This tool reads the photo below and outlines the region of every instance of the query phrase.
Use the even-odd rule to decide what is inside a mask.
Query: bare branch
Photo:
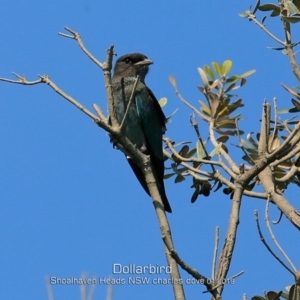
[[[93,283],[90,288],[87,298],[87,300],[93,300],[95,292],[96,287],[97,286]],[[111,285],[109,285],[108,287],[109,289]]]
[[[177,95],[180,100],[181,101],[187,106],[195,113],[203,119],[207,121],[209,121],[209,118],[205,115],[203,114],[192,105],[186,100],[183,97],[177,88],[175,88],[175,94]]]
[[[298,153],[300,152],[300,145],[297,146],[286,155],[270,164],[271,167],[273,167],[277,166],[290,159]]]
[[[279,250],[289,263],[295,273],[297,270],[288,256],[284,251],[278,242],[274,234],[270,225],[269,216],[268,217],[269,203],[269,198],[266,203],[265,216],[265,218],[266,224],[272,239]]]
[[[229,282],[235,278],[236,278],[240,276],[244,273],[244,271],[240,271],[240,272],[225,280],[228,282]],[[213,287],[213,291],[214,290],[223,285],[225,284],[223,283],[219,283],[219,284]],[[203,293],[212,292],[210,291],[206,291]]]
[[[215,299],[220,299],[220,295],[218,294],[216,290],[213,290],[213,287],[209,280],[203,275],[199,273],[196,269],[192,268],[183,261],[173,247],[173,245],[171,244],[166,236],[163,236],[163,239],[167,248],[171,255],[179,266],[189,274],[199,281],[199,283],[201,283],[205,285],[207,289],[211,292]]]
[[[273,158],[275,158],[279,159],[285,155],[287,155],[287,151],[288,152],[292,151],[292,147],[296,145],[299,142],[300,138],[300,121],[295,127],[294,129],[280,146],[274,151],[266,157],[269,161],[274,161],[275,159]]]
[[[40,79],[33,81],[29,81],[24,77],[23,77],[18,74],[14,72],[11,73],[19,79],[20,80],[13,80],[4,78],[0,78],[0,82],[1,81],[12,83],[26,85],[33,85],[38,84],[42,82],[42,80]]]
[[[124,116],[120,126],[120,131],[122,131],[125,122],[130,109],[131,104],[134,98],[134,96],[136,89],[139,79],[139,75],[137,75],[133,88],[131,93],[130,98],[128,102]]]
[[[45,279],[47,291],[48,296],[48,300],[54,300],[54,298],[52,286],[50,282],[50,278],[47,276],[46,275]]]
[[[285,46],[285,43],[278,38],[273,34],[261,23],[256,19],[255,15],[254,15],[251,13],[249,13],[247,17],[252,21],[258,26],[267,34],[273,39],[280,44],[284,46]]]
[[[233,196],[231,209],[229,221],[228,228],[225,240],[220,259],[218,268],[217,277],[217,282],[223,282],[226,277],[229,270],[230,265],[234,250],[234,248],[237,236],[237,231],[239,223],[239,218],[241,203],[242,202],[243,188],[241,182],[237,181],[235,190]],[[218,289],[218,293],[222,294],[223,289],[225,285],[221,285]]]
[[[260,180],[265,191],[267,191],[273,203],[275,203],[279,210],[284,213],[284,214],[297,229],[300,230],[300,213],[280,194],[275,190],[274,183],[273,174],[271,169],[269,166],[265,168],[258,174],[259,181]]]
[[[114,48],[112,45],[107,51],[107,56],[106,61],[103,67],[104,74],[105,80],[105,87],[107,95],[109,113],[112,126],[113,127],[118,127],[119,125],[118,121],[116,117],[116,114],[114,106],[114,101],[112,89],[111,76],[112,63],[114,52]]]
[[[69,35],[59,32],[58,34],[61,36],[69,38],[76,40],[78,44],[84,53],[97,65],[102,69],[104,68],[104,64],[103,64],[99,61],[87,50],[82,41],[81,37],[79,33],[71,29],[66,26],[64,28],[72,34],[73,35]]]
[[[97,104],[93,104],[93,107],[96,112],[98,115],[101,121],[106,122],[104,123],[108,123],[108,120],[104,114],[102,110]]]
[[[288,271],[294,275],[294,272],[287,267],[276,254],[275,254],[267,243],[263,235],[260,227],[258,215],[258,211],[256,210],[254,211],[255,219],[258,231],[260,238],[260,239],[267,249],[272,255],[275,259],[279,261],[279,263],[283,265],[283,267],[287,269]]]
[[[293,165],[288,173],[284,176],[280,178],[276,178],[276,181],[281,182],[286,182],[290,180],[288,179],[291,179],[295,174],[300,172],[300,167],[295,167],[297,166]]]
[[[284,32],[285,36],[285,46],[286,54],[288,55],[292,68],[294,74],[298,80],[299,82],[300,80],[300,72],[295,56],[293,49],[294,45],[292,44],[291,35],[290,23],[284,20],[284,18],[281,18]],[[284,9],[284,7],[281,8]]]
[[[113,294],[113,284],[109,284],[107,288],[107,293],[106,300],[113,300],[113,296],[112,298]]]
[[[179,155],[177,151],[173,148],[171,143],[169,139],[164,139],[168,146],[172,152],[178,159],[183,161],[179,165],[181,165],[187,168],[189,173],[190,174],[194,177],[200,181],[206,181],[210,180],[202,177],[198,177],[198,176],[194,174],[197,173],[208,177],[209,178],[217,180],[229,187],[235,190],[236,186],[236,185],[225,178],[224,178],[218,170],[213,174],[210,174],[206,172],[192,167],[186,163],[184,161],[198,161],[195,157],[195,160],[191,158],[187,159]],[[267,199],[267,194],[265,193],[261,193],[245,190],[244,191],[244,195],[260,199]],[[224,169],[227,173],[232,174],[232,176],[230,177],[236,178],[236,175],[228,169],[226,167],[222,162],[218,162],[203,160],[199,159],[199,162],[200,161],[207,164],[209,163],[211,164],[218,165]],[[164,148],[163,152],[165,156],[172,160],[173,160],[172,155],[168,153]]]
[[[216,277],[216,266],[217,258],[219,243],[219,228],[217,225],[215,232],[215,239],[214,250],[212,269],[212,277],[215,281]]]
[[[196,120],[195,113],[194,110],[190,118],[190,120],[191,124],[195,130],[198,138],[198,140],[205,152],[206,157],[210,157],[209,156],[207,152],[206,148],[202,140],[199,129],[198,122]],[[211,164],[212,171],[215,172],[215,170],[214,165]]]
[[[41,82],[45,83],[49,86],[57,93],[68,101],[74,105],[80,110],[90,117],[91,118],[97,123],[99,120],[99,118],[91,112],[76,100],[70,96],[62,90],[52,81],[50,79],[47,75],[39,75],[40,79],[41,77]]]
[[[263,112],[261,126],[260,136],[258,149],[258,153],[260,157],[268,153],[268,144],[269,134],[270,128],[269,130],[270,118],[270,110],[271,108],[269,103],[264,103],[263,108]]]

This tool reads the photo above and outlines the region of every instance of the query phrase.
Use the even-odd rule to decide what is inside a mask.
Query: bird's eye
[[[123,61],[127,64],[130,64],[132,62],[130,58],[127,58]]]

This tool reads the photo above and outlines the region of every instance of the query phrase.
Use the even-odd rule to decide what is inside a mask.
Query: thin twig
[[[107,288],[107,293],[106,300],[112,300],[113,299],[112,295],[113,297],[113,284],[110,284]]]
[[[288,268],[285,264],[272,250],[266,241],[263,235],[261,230],[259,221],[258,212],[257,210],[254,211],[255,219],[255,220],[257,227],[260,239],[264,245],[274,258],[279,261],[280,264],[285,268],[292,274],[294,275],[294,272]]]
[[[128,102],[124,116],[120,126],[120,131],[122,132],[123,127],[129,112],[132,101],[133,101],[136,89],[139,79],[139,75],[137,75],[136,80],[135,80],[133,88]]]
[[[209,282],[212,280],[210,280],[201,274],[195,269],[190,267],[187,263],[182,260],[178,254],[168,242],[168,239],[165,237],[163,237],[165,244],[169,251],[171,255],[179,266],[193,277],[199,281],[199,283],[201,283],[205,285],[208,290],[210,291],[215,298],[215,299],[219,299],[220,295],[215,291],[211,288],[213,288],[211,283]]]
[[[108,123],[108,120],[104,114],[102,110],[97,104],[93,104],[93,107],[96,112],[98,115],[100,119],[101,120],[106,123]]]
[[[209,121],[209,118],[203,114],[198,110],[191,104],[186,100],[183,97],[177,88],[175,88],[175,94],[177,95],[180,100],[181,101],[187,106],[193,110],[193,112],[194,112],[202,118],[207,121]]]
[[[240,271],[240,272],[227,279],[226,278],[226,282],[230,282],[231,281],[235,278],[239,277],[240,276],[244,273],[244,271]],[[212,291],[213,290],[215,290],[219,287],[225,284],[223,283],[225,282],[223,282],[213,287],[214,288],[210,291],[206,291],[202,293],[207,293]]]
[[[13,80],[4,78],[0,78],[0,82],[1,81],[17,84],[28,85],[33,85],[38,84],[42,82],[42,80],[40,79],[34,81],[30,81],[26,80],[26,78],[21,76],[14,72],[11,73],[15,76],[20,80]]]
[[[291,151],[289,153],[278,160],[275,160],[272,164],[271,162],[270,167],[274,167],[279,165],[293,157],[295,155],[299,153],[300,151],[300,144],[297,146]]]
[[[84,272],[81,276],[82,282],[80,285],[81,296],[81,300],[87,300],[87,287],[85,282],[86,278],[86,274]]]
[[[236,185],[225,178],[224,178],[218,170],[213,174],[210,174],[206,172],[196,169],[183,162],[185,159],[176,152],[174,148],[170,148],[170,149],[175,156],[182,161],[180,164],[188,169],[189,174],[201,181],[207,181],[208,179],[198,177],[194,174],[197,173],[206,176],[210,177],[211,179],[215,179],[219,181],[229,187],[235,190],[236,186]],[[266,193],[262,193],[245,190],[244,191],[244,195],[251,197],[253,197],[259,199],[267,199],[267,195]],[[164,149],[163,150],[163,154],[171,160],[173,160],[173,156]],[[213,163],[216,165],[220,165],[220,163],[219,162],[207,161],[207,163]],[[235,174],[228,170],[229,174],[231,174],[232,173],[234,178],[235,178]],[[223,162],[221,166],[225,171],[223,164]],[[166,141],[168,140],[163,140]]]
[[[292,268],[294,270],[295,274],[297,270],[292,262],[288,256],[282,248],[278,242],[273,232],[270,224],[268,210],[269,212],[269,200],[268,198],[266,205],[265,214],[265,218],[266,224],[272,239],[279,250],[289,263]]]
[[[47,84],[48,85],[57,93],[68,101],[70,102],[87,115],[91,118],[97,123],[99,119],[99,118],[86,108],[80,103],[72,97],[70,96],[61,89],[46,75],[39,75],[39,78],[40,76],[42,82]]]
[[[242,185],[242,181],[236,181],[236,186],[235,190],[233,194],[230,216],[228,222],[228,227],[226,236],[220,259],[217,273],[216,280],[222,283],[227,276],[230,267],[235,245],[239,223],[240,210],[241,206],[242,198],[244,190],[244,186]],[[221,295],[224,287],[224,283],[217,289]]]
[[[104,64],[99,61],[87,50],[82,41],[81,37],[79,33],[71,29],[66,26],[64,28],[71,33],[72,33],[72,35],[68,35],[60,32],[58,34],[61,36],[69,38],[76,40],[78,44],[84,53],[98,66],[102,69],[104,68]]]
[[[285,36],[285,49],[286,53],[289,58],[292,68],[294,74],[298,80],[299,82],[300,80],[300,72],[295,55],[293,49],[295,45],[295,44],[292,43],[291,31],[290,27],[290,23],[288,22],[283,18],[281,18],[283,27],[283,29]],[[281,9],[281,13],[285,13],[282,10],[286,8],[282,4]]]
[[[247,17],[257,25],[267,34],[273,39],[280,44],[284,46],[285,46],[285,45],[284,41],[282,41],[273,34],[261,23],[256,19],[255,15],[254,15],[251,13],[249,13]]]
[[[48,300],[54,300],[54,298],[52,286],[50,282],[50,278],[47,276],[46,278],[45,276],[46,288],[47,288]]]
[[[219,228],[217,225],[215,232],[215,239],[213,256],[212,271],[212,277],[215,281],[216,277],[216,266],[218,250],[219,242]]]
[[[95,285],[94,281],[90,288],[89,292],[87,296],[87,300],[93,300],[95,292],[96,287],[96,283]]]
[[[190,122],[194,129],[195,129],[198,139],[198,141],[199,141],[201,145],[204,150],[206,157],[209,158],[209,156],[207,152],[206,148],[203,142],[201,137],[199,128],[198,123],[196,120],[195,114],[194,110],[190,118]],[[215,172],[214,164],[213,166],[211,163],[210,167],[211,166],[213,172]]]
[[[275,136],[275,135],[277,131],[277,98],[275,97],[273,98],[274,112],[274,126],[270,142],[269,143],[269,151],[272,151],[272,146]]]
[[[106,61],[103,67],[104,76],[105,80],[105,89],[107,94],[108,106],[109,114],[112,127],[119,127],[119,124],[117,119],[114,105],[114,101],[112,89],[111,75],[112,63],[114,52],[114,48],[112,45],[107,51],[107,56]]]

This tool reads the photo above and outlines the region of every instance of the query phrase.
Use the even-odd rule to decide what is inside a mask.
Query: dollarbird
[[[135,92],[126,118],[124,122],[123,133],[143,154],[150,156],[150,160],[153,167],[153,172],[164,207],[165,211],[172,212],[169,202],[166,195],[164,184],[164,160],[162,148],[162,137],[166,130],[166,118],[159,104],[152,91],[145,85],[145,78],[149,69],[149,65],[153,64],[153,61],[149,59],[145,55],[138,53],[134,53],[124,55],[117,59],[114,69],[114,74],[111,80],[114,103],[115,114],[119,124],[122,123],[137,76],[139,77]],[[146,192],[150,195],[143,172],[131,158],[127,157],[128,161],[138,180]]]

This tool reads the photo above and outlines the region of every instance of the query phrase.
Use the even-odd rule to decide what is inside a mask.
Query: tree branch
[[[280,262],[283,266],[285,268],[294,275],[293,271],[288,268],[277,255],[273,252],[271,248],[267,243],[262,233],[259,222],[258,211],[256,210],[254,211],[255,219],[256,223],[258,232],[260,237],[260,239],[264,245],[274,258]]]

